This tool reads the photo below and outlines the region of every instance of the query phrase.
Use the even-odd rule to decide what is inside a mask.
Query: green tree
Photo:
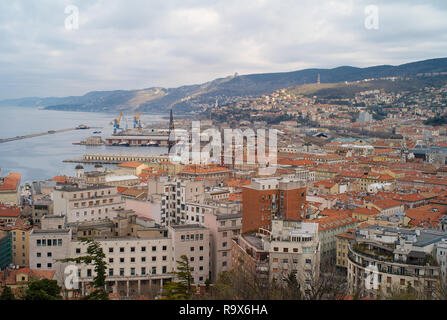
[[[78,264],[83,263],[87,265],[94,264],[95,267],[94,270],[96,274],[93,280],[93,286],[95,290],[81,299],[86,300],[108,300],[108,294],[105,289],[105,284],[107,263],[105,261],[105,255],[101,247],[100,243],[90,239],[84,238],[80,238],[81,242],[87,244],[87,255],[79,257],[73,258],[68,258],[60,260],[62,262],[74,262]]]
[[[2,291],[1,295],[0,296],[0,300],[16,300],[14,295],[10,287],[6,286],[5,286]]]
[[[32,280],[28,286],[25,292],[24,300],[57,300],[62,299],[62,296],[60,295],[61,289],[56,280],[43,279],[41,280]]]
[[[176,271],[171,273],[177,277],[177,281],[170,281],[165,284],[163,288],[163,295],[169,300],[184,300],[192,298],[192,293],[193,278],[191,272],[191,268],[189,263],[189,259],[186,255],[182,255],[180,260],[177,260],[178,266]]]

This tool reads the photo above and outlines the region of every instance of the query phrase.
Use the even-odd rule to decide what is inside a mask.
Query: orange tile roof
[[[143,163],[135,161],[128,161],[130,162],[125,162],[117,165],[118,167],[133,168],[137,168],[143,164]]]
[[[387,209],[403,205],[403,203],[395,200],[389,199],[384,199],[386,200],[381,200],[373,202],[374,205],[382,209]]]
[[[4,177],[2,184],[1,182],[0,185],[0,191],[13,191],[17,190],[17,188],[21,180],[21,175],[22,174],[13,172],[13,173],[8,174],[8,176]]]
[[[1,204],[0,205],[0,217],[15,217],[15,218],[19,217],[21,213],[21,209],[18,207]]]

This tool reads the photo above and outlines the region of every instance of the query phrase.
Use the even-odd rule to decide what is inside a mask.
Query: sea
[[[73,142],[79,142],[90,136],[100,136],[104,139],[112,134],[113,130],[112,121],[117,115],[109,113],[77,112],[46,110],[26,107],[0,107],[0,138],[7,138],[62,129],[72,128],[82,124],[89,126],[91,129],[69,131],[24,139],[10,142],[0,143],[0,166],[2,177],[11,172],[17,172],[22,174],[22,185],[36,181],[43,181],[58,175],[74,176],[76,163],[66,163],[62,160],[80,158],[86,153],[109,154],[154,155],[166,153],[166,148],[152,147],[87,146],[81,145],[73,145]],[[142,114],[141,121],[144,125],[167,120],[161,115]],[[133,120],[132,115],[128,114],[121,121],[121,127],[133,128]],[[93,170],[93,165],[83,165],[86,171]],[[101,134],[94,134],[95,131],[101,131]]]

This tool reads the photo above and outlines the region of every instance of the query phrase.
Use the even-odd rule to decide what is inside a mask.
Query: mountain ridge
[[[214,104],[216,99],[224,97],[228,98],[235,97],[257,96],[270,93],[279,89],[293,87],[306,84],[316,83],[319,74],[321,83],[336,83],[348,81],[356,81],[374,78],[415,76],[422,73],[432,73],[447,72],[447,58],[437,58],[401,64],[397,66],[387,65],[381,65],[362,68],[350,66],[341,66],[330,69],[313,68],[287,72],[249,74],[245,75],[234,75],[216,79],[200,84],[186,85],[175,88],[152,87],[143,89],[102,91],[91,91],[81,96],[57,97],[30,97],[15,99],[0,100],[0,106],[42,107],[46,109],[55,110],[104,112],[133,111],[140,110],[145,112],[166,113],[170,108],[174,108],[177,113],[187,113],[196,109],[205,104]]]

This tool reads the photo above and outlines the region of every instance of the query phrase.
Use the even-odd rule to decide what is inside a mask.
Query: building
[[[10,227],[10,232],[12,236],[12,263],[17,266],[25,267],[29,267],[29,235],[33,229],[33,227],[29,225],[19,224]]]
[[[13,172],[7,175],[9,176],[3,177],[1,175],[1,170],[0,173],[0,202],[7,205],[16,206],[20,205],[20,192],[21,174]]]
[[[13,269],[7,268],[0,272],[0,287],[10,287],[13,293],[16,298],[20,298],[25,291],[30,281],[34,279],[39,279],[37,280],[46,279],[53,280],[55,272],[50,270],[46,271],[42,270],[35,270],[25,267],[17,269]]]
[[[209,267],[210,245],[210,234],[208,229],[198,224],[187,224],[185,225],[170,225],[168,228],[172,238],[172,244],[173,250],[172,254],[174,263],[174,269],[176,270],[178,266],[177,261],[180,261],[182,255],[186,255],[188,257],[194,284],[205,284],[205,282],[210,276]],[[229,242],[227,246],[231,246]]]
[[[308,220],[308,222],[314,222],[318,223],[319,227],[319,237],[321,244],[321,259],[331,258],[331,259],[336,257],[337,245],[337,240],[336,236],[343,233],[347,232],[351,229],[355,229],[359,221],[355,219],[348,213],[339,212],[325,217],[321,217],[313,220]]]
[[[306,188],[303,182],[299,180],[275,179],[253,179],[251,185],[243,187],[243,221],[242,232],[255,231],[262,227],[267,228],[274,217],[287,220],[298,220],[302,219],[302,211],[306,198]]]
[[[212,203],[204,205],[197,205],[187,204],[187,207],[194,208],[201,213],[203,220],[203,225],[210,230],[210,255],[209,259],[210,263],[210,278],[212,282],[215,282],[220,274],[225,271],[230,271],[232,268],[231,252],[232,248],[232,240],[237,238],[240,234],[242,227],[242,215],[239,203]],[[200,209],[204,209],[204,212],[202,213]]]
[[[118,188],[104,185],[97,185],[80,187],[75,185],[57,187],[53,192],[54,210],[55,215],[67,216],[67,223],[88,221],[99,220],[116,216],[116,210],[122,209],[126,206],[120,195],[117,191]]]
[[[11,235],[8,231],[4,231],[0,230],[0,270],[2,270],[8,266],[12,263],[12,252]]]
[[[9,226],[15,224],[15,221],[20,218],[21,213],[21,209],[18,207],[10,205],[0,204],[0,226]]]
[[[320,262],[320,245],[318,233],[318,225],[315,223],[310,223],[299,221],[291,221],[275,219],[272,222],[271,230],[260,228],[258,233],[252,232],[242,234],[233,241],[232,251],[233,269],[246,273],[261,280],[286,280],[290,274],[295,274],[298,281],[303,289],[303,294],[309,290],[311,285],[318,281]]]
[[[354,230],[351,229],[346,232],[339,234],[336,235],[337,242],[336,247],[337,245],[336,252],[336,265],[337,267],[347,269],[348,265],[348,252],[349,244],[355,239]]]
[[[367,296],[374,297],[380,295],[384,296],[393,292],[406,292],[409,285],[419,294],[431,296],[439,286],[439,278],[441,274],[441,268],[436,260],[436,244],[447,238],[447,233],[430,230],[411,230],[380,227],[375,225],[356,230],[354,242],[349,245],[348,264],[348,286],[351,291],[361,292]]]
[[[151,203],[152,213],[152,219],[163,225],[178,224],[186,221],[186,201],[193,201],[198,202],[204,198],[204,185],[203,181],[197,181],[177,178],[171,179],[168,177],[161,177],[161,178],[148,181],[148,199]]]

